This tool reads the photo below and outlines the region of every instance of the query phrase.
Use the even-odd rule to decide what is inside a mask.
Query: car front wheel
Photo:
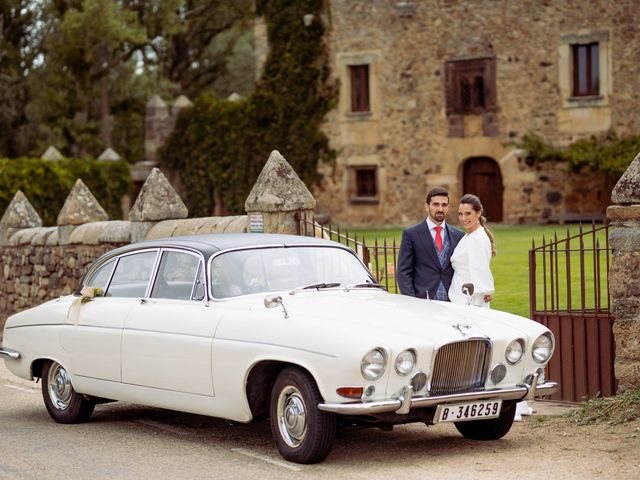
[[[477,420],[465,422],[456,422],[455,425],[459,432],[466,438],[476,440],[496,440],[501,438],[507,434],[511,427],[514,421],[516,406],[515,402],[503,403],[501,412],[498,418],[487,420]]]
[[[68,424],[84,422],[90,417],[94,409],[95,404],[74,390],[68,373],[64,367],[55,361],[49,361],[44,366],[42,373],[42,392],[44,403],[49,414],[58,423]]]
[[[319,410],[316,406],[323,401],[315,382],[309,374],[297,368],[290,367],[283,370],[276,379],[272,391],[270,402],[270,424],[273,438],[282,457],[289,461],[304,464],[308,464],[320,462],[326,458],[331,449],[337,426],[335,416]]]

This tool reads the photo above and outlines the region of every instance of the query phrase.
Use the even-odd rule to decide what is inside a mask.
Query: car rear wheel
[[[459,432],[466,438],[476,440],[493,440],[500,439],[508,433],[514,421],[516,406],[514,401],[509,403],[503,403],[502,410],[498,418],[487,420],[477,420],[465,422],[456,422],[455,425]]]
[[[55,361],[49,361],[44,365],[42,373],[42,392],[44,403],[50,416],[58,423],[70,424],[84,422],[90,417],[94,409],[95,404],[74,390],[68,373],[64,367]]]
[[[273,438],[282,457],[289,461],[304,464],[308,464],[320,462],[328,456],[336,433],[337,423],[334,415],[318,410],[317,405],[323,401],[315,382],[309,374],[297,368],[290,367],[283,370],[276,379],[272,391],[270,402],[270,424]]]

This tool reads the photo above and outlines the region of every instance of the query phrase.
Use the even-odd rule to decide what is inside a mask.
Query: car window
[[[123,256],[119,258],[112,280],[107,291],[106,296],[121,297],[144,297],[157,255],[157,251],[147,251]]]
[[[300,286],[323,282],[329,283],[338,282],[343,286],[374,281],[371,275],[355,256],[343,249],[330,247],[281,247],[242,250],[224,253],[214,258],[211,265],[211,285],[213,298],[223,298],[254,293],[293,289]]]
[[[105,290],[109,281],[114,266],[116,262],[116,258],[110,260],[101,266],[84,282],[85,286],[95,287]]]
[[[187,300],[191,299],[195,280],[200,262],[200,257],[187,253],[172,251],[164,251],[162,256],[152,291],[151,297],[156,298],[178,299]]]

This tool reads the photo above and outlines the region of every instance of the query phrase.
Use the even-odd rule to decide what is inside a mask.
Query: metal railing
[[[352,248],[370,270],[376,280],[390,292],[399,293],[396,276],[396,268],[399,249],[399,243],[394,239],[389,242],[385,239],[374,239],[369,241],[362,235],[358,239],[358,234],[331,224],[320,225],[313,216],[307,215],[303,212],[299,212],[296,216],[297,222],[297,231],[298,235],[324,238],[332,240]]]

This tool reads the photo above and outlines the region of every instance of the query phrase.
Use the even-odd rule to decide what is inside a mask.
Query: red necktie
[[[441,232],[443,228],[442,226],[435,226],[434,228],[436,232],[435,239],[435,243],[439,253],[440,252],[441,252],[443,248],[443,242],[441,234]]]

